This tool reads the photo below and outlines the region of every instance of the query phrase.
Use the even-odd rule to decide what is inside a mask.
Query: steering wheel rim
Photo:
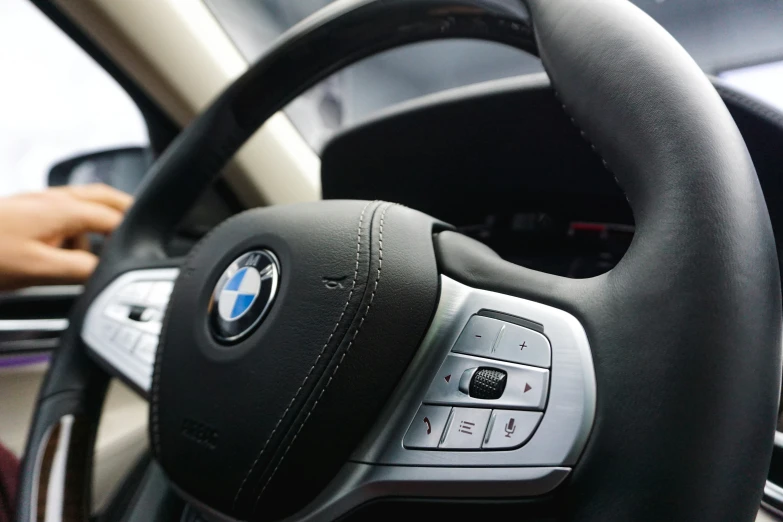
[[[53,361],[39,399],[20,483],[20,498],[36,500],[42,453],[63,418],[85,419],[84,440],[91,441],[108,375],[92,359],[80,334],[91,305],[120,273],[181,265],[164,256],[165,239],[205,187],[246,139],[267,119],[303,91],[344,66],[375,53],[407,43],[445,37],[470,37],[498,41],[540,55],[566,110],[625,190],[638,227],[630,250],[614,270],[595,279],[570,281],[504,263],[488,249],[430,220],[403,216],[435,231],[434,248],[439,273],[473,288],[529,300],[572,314],[585,329],[590,344],[598,389],[591,435],[566,484],[555,490],[565,519],[585,520],[751,520],[759,506],[774,435],[780,383],[781,300],[778,261],[766,206],[744,143],[722,102],[700,70],[673,39],[638,9],[622,1],[529,0],[525,9],[488,0],[340,1],[290,30],[272,51],[227,89],[204,114],[187,129],[152,168],[133,208],[106,248],[101,263],[73,314],[71,327]],[[32,502],[20,502],[18,520],[30,520],[35,513]],[[389,206],[364,204],[382,220]],[[89,451],[68,463],[89,465]],[[254,516],[254,506],[231,516]]]

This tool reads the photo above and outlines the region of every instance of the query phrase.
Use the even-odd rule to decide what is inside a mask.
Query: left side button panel
[[[100,293],[89,306],[81,330],[81,337],[92,353],[113,370],[114,375],[124,378],[144,393],[149,392],[154,362],[167,303],[179,272],[178,268],[158,268],[129,271],[119,276]]]

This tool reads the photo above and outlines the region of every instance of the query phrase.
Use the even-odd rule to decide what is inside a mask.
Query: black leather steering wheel
[[[28,522],[50,509],[64,511],[67,520],[86,517],[91,449],[108,375],[120,376],[150,399],[150,438],[154,457],[184,498],[216,519],[334,519],[380,498],[467,500],[474,503],[525,500],[507,508],[520,518],[534,508],[550,519],[587,521],[752,520],[758,508],[773,443],[781,377],[781,296],[778,261],[766,205],[744,143],[730,115],[705,76],[675,40],[635,6],[619,0],[409,0],[339,1],[291,30],[188,127],[152,168],[133,208],[106,247],[41,390],[22,474],[18,520]],[[305,90],[346,65],[392,47],[425,40],[466,37],[498,41],[541,56],[565,109],[624,189],[634,213],[637,231],[628,252],[614,270],[592,279],[570,280],[514,266],[437,219],[385,202],[332,201],[249,210],[216,227],[185,259],[166,258],[164,245],[177,224],[242,143],[272,115]]]

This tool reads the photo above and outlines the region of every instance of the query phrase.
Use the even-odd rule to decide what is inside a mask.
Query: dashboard
[[[503,258],[529,268],[572,278],[590,277],[610,270],[622,257],[633,239],[634,219],[622,190],[563,110],[545,75],[533,75],[489,82],[440,93],[397,105],[335,136],[324,148],[322,159],[322,182],[324,199],[356,198],[395,201],[439,218],[493,248]],[[783,115],[714,79],[715,84],[743,134],[756,167],[777,236],[783,233]]]
[[[630,245],[635,227],[631,224],[603,222],[575,221],[570,217],[543,212],[519,212],[506,216],[494,214],[488,215],[483,224],[457,226],[458,231],[482,242],[494,250],[503,258],[516,264],[540,271],[570,278],[588,278],[607,272],[617,264]]]

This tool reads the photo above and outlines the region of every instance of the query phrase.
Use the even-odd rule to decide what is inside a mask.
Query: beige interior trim
[[[64,13],[80,26],[177,122],[185,126],[234,79],[249,66],[202,0],[54,0]],[[225,174],[228,181],[246,204],[255,205],[315,200],[320,198],[320,160],[285,115],[279,112],[244,145]]]

